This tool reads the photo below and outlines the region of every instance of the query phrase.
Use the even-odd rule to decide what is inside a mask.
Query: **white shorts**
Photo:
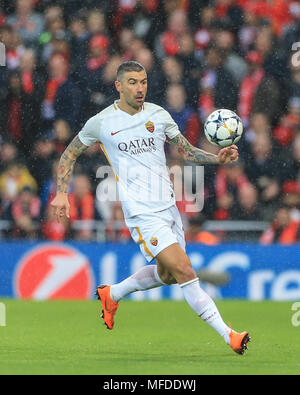
[[[151,262],[163,249],[177,242],[185,252],[185,246],[186,246],[182,221],[180,214],[176,205],[171,206],[171,207],[161,211],[152,213],[145,213],[124,219],[134,241],[139,245],[142,253],[148,262]]]

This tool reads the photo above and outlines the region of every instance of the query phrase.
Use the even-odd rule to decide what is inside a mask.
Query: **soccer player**
[[[216,156],[191,145],[181,133],[169,113],[159,106],[145,101],[147,89],[147,75],[143,66],[136,62],[130,61],[119,64],[115,86],[120,96],[114,103],[88,120],[82,129],[65,150],[60,159],[57,180],[57,194],[52,202],[58,221],[65,215],[69,218],[68,185],[77,157],[93,144],[99,142],[103,151],[115,174],[120,198],[126,224],[134,240],[139,246],[148,263],[156,259],[156,264],[146,265],[128,278],[117,284],[111,285],[100,285],[96,292],[102,304],[102,317],[108,329],[113,329],[115,315],[121,299],[132,292],[146,290],[164,285],[178,283],[187,302],[195,312],[199,316],[220,334],[228,345],[237,353],[243,354],[250,339],[248,332],[237,333],[225,324],[213,300],[200,286],[199,280],[185,251],[185,241],[182,223],[167,169],[164,147],[165,142],[175,145],[185,159],[200,165],[217,164],[226,164],[238,160],[238,151],[235,145],[220,150]]]

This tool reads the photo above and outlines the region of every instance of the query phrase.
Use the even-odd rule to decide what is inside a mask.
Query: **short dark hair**
[[[123,77],[124,73],[129,72],[135,71],[136,72],[145,71],[145,68],[139,63],[135,61],[127,61],[120,64],[117,70],[117,74],[116,77],[119,82]]]

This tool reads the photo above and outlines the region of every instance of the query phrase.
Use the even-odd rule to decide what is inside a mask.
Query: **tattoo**
[[[67,193],[68,191],[69,180],[71,175],[73,171],[74,166],[77,159],[88,147],[81,142],[77,135],[68,146],[63,153],[60,159],[58,167],[57,184],[57,192],[62,192]]]
[[[183,157],[187,161],[194,162],[200,164],[219,164],[219,160],[218,156],[195,147],[180,133],[179,135],[169,141],[170,144],[177,146],[177,150]]]

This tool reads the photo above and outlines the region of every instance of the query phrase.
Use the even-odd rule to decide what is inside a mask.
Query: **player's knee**
[[[167,272],[166,272],[161,276],[160,276],[162,281],[166,284],[168,285],[175,284],[177,283],[176,279],[173,277],[171,273]]]
[[[183,260],[178,261],[176,266],[172,274],[176,279],[178,283],[181,283],[186,282],[192,280],[196,276],[194,271],[188,258],[181,259]]]
[[[161,280],[167,285],[175,284],[176,282],[176,280],[169,271],[162,266],[160,265],[158,268],[158,274]]]

